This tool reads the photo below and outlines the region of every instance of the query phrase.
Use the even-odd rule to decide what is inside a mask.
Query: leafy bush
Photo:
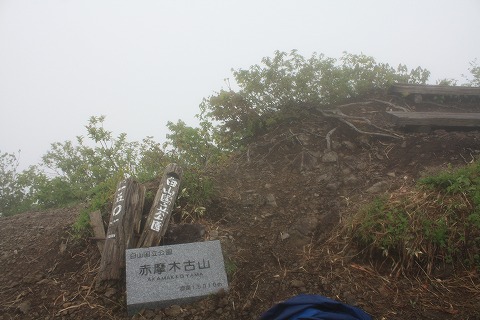
[[[419,67],[409,71],[406,66],[400,65],[395,69],[387,64],[377,62],[371,57],[346,53],[339,59],[328,58],[321,54],[314,54],[307,59],[294,51],[288,53],[276,51],[272,58],[267,57],[262,59],[262,65],[254,65],[247,69],[233,70],[233,75],[239,90],[221,90],[203,101],[201,105],[199,118],[204,122],[217,124],[212,129],[212,137],[218,146],[227,150],[232,150],[247,143],[250,137],[261,131],[268,125],[275,123],[277,119],[282,120],[282,112],[287,112],[288,117],[294,114],[288,110],[294,106],[326,107],[346,100],[386,89],[394,82],[425,83],[428,79],[430,73],[426,70]]]
[[[182,187],[177,204],[180,208],[184,220],[188,219],[192,221],[198,219],[205,213],[206,207],[210,202],[214,196],[214,185],[209,173],[210,170],[221,161],[224,154],[217,146],[212,143],[209,131],[205,126],[198,128],[194,128],[186,125],[183,121],[180,120],[176,123],[168,122],[167,126],[171,132],[167,136],[167,141],[164,146],[168,153],[170,161],[179,164],[183,169]]]
[[[469,71],[473,78],[469,79],[465,76],[463,77],[467,78],[467,82],[466,85],[480,87],[480,67],[478,64],[478,62],[476,58],[475,60],[471,61],[470,64]]]
[[[113,200],[116,190],[118,184],[124,177],[122,172],[119,172],[114,175],[93,188],[89,193],[89,203],[87,207],[81,211],[79,216],[73,226],[74,236],[81,239],[84,236],[89,234],[90,230],[90,222],[89,213],[98,210],[101,212],[104,217],[108,218],[108,214],[110,213]]]
[[[18,205],[24,203],[27,199],[27,195],[23,187],[24,187],[19,180],[18,166],[19,164],[17,155],[13,153],[4,153],[0,152],[0,213],[6,216],[14,214],[22,210],[23,205]]]
[[[73,141],[57,142],[52,144],[52,149],[43,156],[43,165],[51,170],[58,176],[62,177],[68,183],[74,185],[83,192],[87,192],[103,181],[119,172],[123,172],[127,175],[135,176],[138,174],[142,180],[148,180],[157,175],[160,167],[159,163],[165,157],[160,145],[148,137],[142,143],[127,141],[127,135],[122,133],[115,137],[103,127],[105,116],[99,117],[91,117],[86,128],[89,141],[85,142],[85,138],[81,136],[77,137],[76,145]]]

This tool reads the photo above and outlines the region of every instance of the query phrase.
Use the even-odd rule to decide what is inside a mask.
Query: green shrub
[[[87,208],[83,209],[80,213],[73,226],[73,233],[75,238],[81,238],[91,233],[89,213],[94,211],[99,210],[104,218],[108,219],[118,183],[124,178],[123,173],[119,172],[93,188],[89,193],[90,200]]]
[[[363,246],[369,246],[371,252],[381,252],[406,269],[415,268],[420,265],[424,270],[431,271],[433,265],[444,264],[475,266],[480,267],[480,166],[477,162],[468,166],[453,170],[449,170],[421,179],[417,189],[409,193],[394,193],[388,198],[378,198],[358,212],[352,219],[350,231],[353,240]]]
[[[211,128],[211,135],[216,145],[225,150],[233,150],[248,143],[252,137],[261,132],[270,124],[274,124],[280,119],[292,116],[289,110],[292,106],[311,107],[328,107],[353,98],[384,91],[394,82],[425,83],[428,79],[430,72],[419,67],[409,71],[406,66],[400,65],[395,69],[387,64],[376,62],[374,58],[362,54],[358,55],[346,53],[339,59],[328,58],[321,54],[314,54],[309,58],[303,57],[294,50],[289,53],[276,51],[273,57],[263,58],[260,65],[254,65],[247,69],[232,70],[238,90],[221,90],[203,101],[201,105],[199,118],[205,123],[216,124]]]

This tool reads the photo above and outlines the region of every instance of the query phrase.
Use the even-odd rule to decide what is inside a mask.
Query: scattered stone
[[[167,230],[163,240],[163,244],[169,244],[167,245],[175,244],[196,242],[203,241],[205,233],[205,227],[200,224],[170,224]]]
[[[113,296],[117,293],[117,290],[114,288],[110,287],[108,288],[107,288],[104,294],[105,296],[109,298]]]
[[[268,212],[262,215],[260,216],[265,219],[266,218],[270,217],[274,215],[272,212]]]
[[[317,182],[322,183],[320,182],[325,182],[330,180],[330,175],[328,174],[323,174],[317,177]]]
[[[322,156],[322,162],[327,163],[336,163],[338,160],[338,156],[336,152],[334,151],[330,151],[326,153]]]
[[[260,194],[255,192],[255,190],[249,190],[241,194],[241,198],[242,206],[245,207],[256,207],[264,205],[266,200],[265,197]]]
[[[156,314],[153,310],[149,309],[148,309],[144,312],[143,316],[148,319],[153,319],[156,315]]]
[[[343,183],[348,186],[356,185],[358,184],[360,180],[354,175],[349,175],[343,179]]]
[[[304,282],[300,280],[295,279],[291,281],[290,284],[293,288],[300,288],[305,287],[305,286]]]
[[[361,163],[358,163],[356,167],[357,169],[362,171],[366,169],[367,169],[368,166],[367,163],[363,162],[359,162]]]
[[[280,236],[281,240],[285,240],[291,236],[286,232],[280,232]]]
[[[276,207],[278,206],[276,202],[276,200],[274,194],[270,194],[272,193],[268,194],[267,193],[266,200],[266,204],[270,206]]]
[[[166,315],[171,317],[175,317],[179,315],[183,312],[182,308],[178,305],[173,305],[170,307],[165,309],[165,313]]]
[[[385,181],[381,181],[376,183],[366,190],[368,193],[373,194],[382,193],[388,190],[389,184],[389,183]]]
[[[355,149],[355,145],[352,142],[348,141],[344,141],[343,140],[342,145],[345,147],[349,150],[352,151]]]
[[[329,232],[337,225],[340,219],[338,212],[332,211],[327,211],[321,216],[318,225],[317,224],[316,234],[320,236],[320,239],[325,237],[328,236]]]
[[[396,175],[395,172],[391,172],[387,173],[387,177],[388,176],[393,178],[397,176]]]
[[[312,214],[310,214],[305,217],[298,219],[293,227],[293,228],[305,236],[309,236],[313,234],[318,224],[318,217]]]
[[[59,250],[60,254],[63,254],[66,250],[67,246],[66,243],[62,242],[59,246]]]
[[[17,309],[22,313],[26,315],[27,314],[29,313],[31,306],[31,305],[29,301],[25,301],[17,305]]]
[[[219,236],[219,234],[218,230],[213,230],[209,231],[209,236],[210,240],[217,240]]]
[[[355,306],[357,305],[357,302],[354,295],[353,295],[349,292],[345,292],[343,295],[345,302],[350,305]]]
[[[330,191],[337,191],[339,188],[341,184],[340,182],[332,182],[328,184],[327,183],[326,189]]]
[[[370,140],[368,136],[364,135],[360,135],[359,137],[358,135],[358,141],[361,145],[370,147]]]

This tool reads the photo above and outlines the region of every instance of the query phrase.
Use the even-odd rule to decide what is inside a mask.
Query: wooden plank
[[[390,87],[391,92],[395,93],[399,93],[405,95],[415,94],[436,95],[446,95],[469,96],[480,96],[480,87],[453,86],[437,85],[429,85],[407,84],[395,84]]]
[[[387,112],[392,118],[393,122],[398,126],[402,127],[409,126],[421,126],[444,127],[480,127],[480,113],[455,113],[433,112],[395,112],[391,111]]]
[[[135,217],[142,213],[143,209],[145,193],[145,188],[131,178],[119,181],[115,195],[103,252],[98,276],[101,281],[108,280],[117,280],[121,278],[125,265],[125,249],[134,248],[136,244],[134,233],[134,222]]]
[[[90,220],[90,224],[92,228],[94,235],[95,239],[96,237],[97,246],[100,252],[100,254],[103,254],[105,239],[106,236],[103,221],[101,216],[101,212],[98,210],[89,213]]]
[[[160,184],[146,222],[143,232],[137,245],[137,247],[147,247],[158,246],[166,231],[179,190],[182,176],[182,171],[181,167],[175,164],[169,164],[166,168],[161,180]]]

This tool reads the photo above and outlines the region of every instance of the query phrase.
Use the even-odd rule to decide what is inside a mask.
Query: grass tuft
[[[380,254],[393,260],[395,268],[408,271],[418,270],[420,268],[429,274],[437,267],[454,267],[458,265],[480,268],[480,161],[459,169],[447,171],[421,179],[415,190],[408,192],[400,191],[392,193],[389,198],[385,197],[380,197],[361,209],[350,221],[349,236],[356,243],[362,246],[367,246],[371,255]]]

